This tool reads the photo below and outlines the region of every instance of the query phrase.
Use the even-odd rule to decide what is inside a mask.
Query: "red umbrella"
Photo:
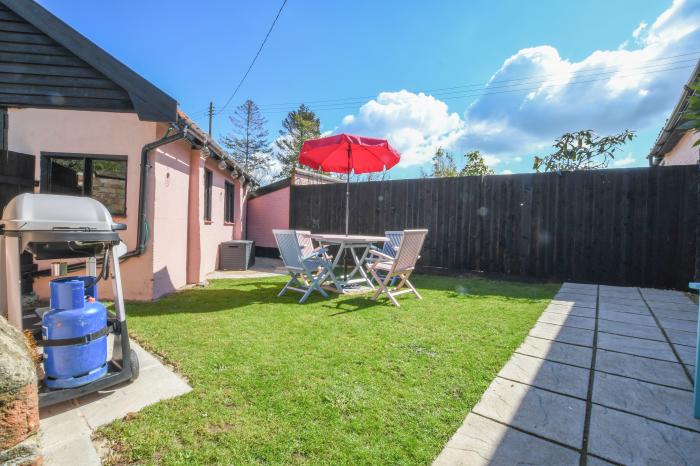
[[[346,134],[340,134],[322,138],[309,140],[304,142],[299,155],[299,162],[311,168],[336,173],[347,173],[346,202],[346,235],[348,234],[349,214],[349,176],[351,172],[358,174],[381,171],[392,167],[400,161],[400,154],[390,146],[386,140]]]

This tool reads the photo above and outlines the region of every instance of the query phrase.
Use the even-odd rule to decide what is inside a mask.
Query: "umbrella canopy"
[[[380,171],[391,168],[399,162],[400,154],[390,146],[386,140],[346,134],[341,134],[304,141],[298,161],[302,164],[318,170],[336,173],[351,173],[360,174]]]
[[[346,134],[340,134],[317,139],[308,140],[303,143],[299,157],[299,162],[314,169],[337,173],[344,173],[348,175],[346,183],[346,219],[345,234],[348,235],[349,229],[349,175],[352,171],[356,174],[375,172],[391,168],[399,162],[400,154],[390,146],[386,140]]]

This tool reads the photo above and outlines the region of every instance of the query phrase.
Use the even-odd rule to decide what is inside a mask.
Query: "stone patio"
[[[700,463],[700,421],[692,415],[692,380],[694,371],[698,308],[683,292],[565,283],[543,313],[525,340],[502,369],[435,461],[433,465],[497,465],[528,464],[587,465],[625,464],[696,465]]]
[[[123,417],[130,413],[134,413],[153,403],[190,392],[192,388],[170,368],[166,366],[132,340],[131,345],[136,352],[140,363],[140,375],[134,382],[122,384],[109,389],[42,409],[40,413],[40,431],[41,445],[45,466],[76,466],[101,465],[100,458],[91,439],[93,431],[100,427]]]

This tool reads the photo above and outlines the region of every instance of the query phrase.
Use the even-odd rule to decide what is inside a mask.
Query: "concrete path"
[[[515,352],[435,461],[433,465],[501,465],[524,464],[589,465],[621,464],[700,465],[700,422],[692,415],[692,379],[694,372],[698,308],[684,293],[672,291],[565,283],[541,316],[522,345]]]
[[[131,345],[136,352],[140,363],[140,374],[136,381],[74,400],[42,409],[40,413],[40,436],[45,465],[75,466],[100,465],[100,458],[91,440],[93,431],[102,426],[164,399],[175,397],[191,391],[190,386],[170,369],[132,340]]]
[[[283,268],[283,264],[281,260],[277,259],[261,257],[256,257],[255,265],[248,270],[244,271],[215,271],[210,273],[205,277],[208,279],[222,279],[257,278],[267,278],[282,275],[286,275],[287,271]]]

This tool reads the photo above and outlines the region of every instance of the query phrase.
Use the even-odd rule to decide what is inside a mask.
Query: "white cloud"
[[[632,164],[636,162],[636,160],[633,155],[634,154],[628,154],[625,158],[621,159],[615,159],[613,162],[613,166],[618,167],[624,167]]]
[[[507,169],[500,172],[502,173],[499,174],[506,175],[512,175],[514,171]]]
[[[388,139],[393,146],[402,154],[400,166],[418,165],[428,162],[438,147],[451,148],[464,132],[464,123],[457,113],[449,113],[446,103],[422,93],[417,94],[403,90],[398,92],[381,92],[377,98],[362,105],[356,115],[348,115],[342,119],[341,131]]]
[[[461,146],[472,147],[498,154],[521,153],[540,149],[550,145],[553,139],[564,132],[590,128],[602,134],[628,129],[643,130],[667,113],[676,101],[691,71],[697,56],[688,54],[697,51],[700,40],[700,1],[675,0],[672,5],[649,26],[642,22],[631,34],[637,49],[598,50],[576,63],[561,57],[554,47],[544,46],[522,49],[506,60],[487,85],[486,93],[504,85],[502,81],[531,76],[542,77],[515,88],[500,89],[509,91],[483,95],[468,108],[464,116],[466,127]]]

